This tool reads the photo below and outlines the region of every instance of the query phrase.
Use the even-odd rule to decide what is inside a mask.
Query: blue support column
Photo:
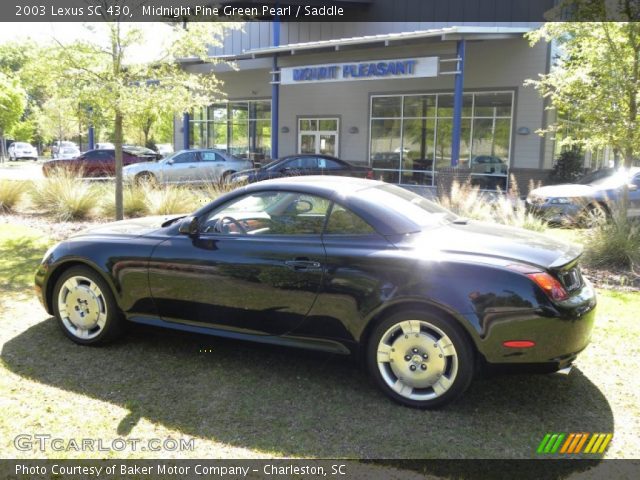
[[[459,164],[460,151],[461,129],[461,124],[463,100],[464,72],[465,56],[465,40],[457,40],[457,55],[458,59],[457,66],[457,72],[455,76],[454,95],[454,105],[453,118],[452,139],[451,167],[455,167]]]
[[[183,149],[188,149],[189,147],[190,128],[189,119],[189,113],[184,113],[183,116]]]
[[[95,148],[94,137],[94,127],[95,126],[91,125],[88,130],[88,150],[92,150]]]
[[[271,77],[272,81],[271,116],[271,158],[278,158],[278,146],[279,124],[279,74],[274,72],[279,72],[278,65],[278,59],[276,52],[273,57],[272,73]],[[280,45],[280,21],[279,16],[275,16],[273,23],[273,46],[276,47]],[[276,2],[276,7],[278,7],[278,2]]]

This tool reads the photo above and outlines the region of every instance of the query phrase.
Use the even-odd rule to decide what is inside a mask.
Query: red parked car
[[[59,159],[47,161],[43,165],[43,173],[46,177],[55,169],[61,169],[70,170],[76,172],[84,177],[111,177],[115,176],[115,149],[97,149],[88,151],[78,157],[69,159]],[[156,156],[147,154],[130,151],[123,149],[123,166],[136,163],[152,161],[156,160]]]

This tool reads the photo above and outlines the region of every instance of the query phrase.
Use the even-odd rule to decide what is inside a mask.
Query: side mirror
[[[199,232],[199,225],[198,218],[194,216],[186,216],[181,222],[179,228],[179,233],[191,236],[196,236]]]
[[[174,164],[174,160],[172,159],[167,159],[166,162],[168,165],[172,165]]]

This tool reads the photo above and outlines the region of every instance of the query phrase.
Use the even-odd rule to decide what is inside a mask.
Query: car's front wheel
[[[135,178],[135,182],[137,186],[155,186],[159,183],[156,178],[152,173],[148,172],[143,172],[138,174]]]
[[[115,339],[123,332],[124,321],[109,287],[100,275],[88,267],[78,266],[71,268],[62,274],[55,284],[53,293],[54,313],[64,333],[74,342],[85,345],[106,343]]]
[[[422,408],[436,408],[452,401],[464,392],[470,384],[473,377],[474,367],[474,357],[473,350],[461,328],[446,317],[435,312],[426,314],[419,311],[404,311],[391,316],[376,327],[370,338],[367,353],[367,365],[374,382],[389,396],[396,401],[407,406]]]

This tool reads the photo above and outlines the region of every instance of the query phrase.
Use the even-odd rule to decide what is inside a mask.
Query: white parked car
[[[108,149],[109,150],[114,150],[115,148],[114,143],[104,142],[102,143],[96,143],[95,145],[95,149],[102,150]]]
[[[59,150],[58,154],[56,155],[56,159],[70,159],[79,157],[81,154],[80,149],[74,146],[70,146],[72,147],[61,147]]]
[[[147,162],[135,164],[124,167],[123,174],[125,181],[138,183],[167,184],[175,183],[186,184],[201,184],[211,182],[226,181],[232,174],[242,170],[253,168],[252,161],[235,157],[225,152],[211,149],[193,149],[179,151],[168,157],[156,162]]]
[[[14,142],[9,146],[8,150],[9,160],[13,161],[24,158],[36,160],[38,159],[38,153],[36,148],[30,144],[25,142]]]
[[[58,158],[58,154],[62,148],[68,147],[72,148],[70,147],[78,148],[78,146],[75,142],[69,141],[55,141],[52,145],[51,152],[52,154],[52,158]]]
[[[172,144],[166,143],[168,144],[156,144],[157,152],[160,154],[164,157],[165,157],[175,152]]]

